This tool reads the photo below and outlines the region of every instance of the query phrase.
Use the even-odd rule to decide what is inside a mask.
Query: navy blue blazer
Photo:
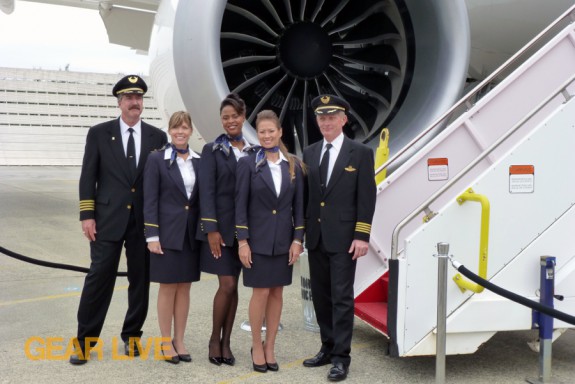
[[[295,169],[295,179],[290,181],[289,166],[287,161],[281,161],[282,180],[280,193],[277,197],[271,171],[266,160],[257,168],[255,161],[255,154],[239,159],[236,175],[236,227],[238,240],[248,239],[252,252],[264,255],[278,255],[288,253],[293,240],[302,240],[304,232],[304,187],[303,172],[297,163]]]
[[[219,232],[224,242],[227,246],[232,246],[236,237],[235,228],[235,194],[236,172],[237,161],[235,155],[230,151],[228,156],[223,150],[219,149],[213,150],[214,143],[209,143],[204,146],[202,151],[199,171],[200,185],[201,214],[197,237],[200,240],[207,242],[207,234],[210,232]]]
[[[198,174],[199,158],[192,158],[192,163],[196,177],[196,181],[189,200],[186,192],[183,179],[176,161],[170,167],[170,159],[165,159],[165,149],[150,154],[144,172],[144,213],[146,238],[159,236],[161,247],[182,251],[187,228],[191,241],[192,249],[199,249],[195,236],[199,215],[199,179]]]
[[[142,176],[148,156],[151,152],[164,146],[167,142],[166,134],[161,130],[142,121],[141,126],[142,131],[140,156],[135,180],[131,179],[129,170],[123,146],[119,118],[91,127],[87,135],[79,186],[80,208],[80,220],[95,219],[97,232],[97,236],[100,240],[119,241],[124,236],[132,209],[139,229],[144,230],[143,205],[143,185]]]
[[[319,238],[323,239],[323,243],[327,251],[344,253],[348,251],[354,239],[369,241],[376,200],[376,188],[374,176],[374,158],[373,151],[368,147],[345,137],[342,146],[333,168],[326,190],[322,193],[319,171],[319,166],[323,140],[315,143],[305,149],[303,158],[308,167],[307,187],[306,230],[306,245],[308,249],[316,249],[319,245]]]

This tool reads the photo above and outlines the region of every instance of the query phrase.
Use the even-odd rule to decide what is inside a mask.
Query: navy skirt
[[[288,265],[289,259],[289,254],[275,255],[271,256],[252,253],[252,263],[251,268],[243,268],[243,282],[245,287],[260,288],[270,288],[291,285],[292,281],[293,265]]]
[[[216,259],[212,254],[210,247],[208,242],[201,242],[200,259],[201,271],[207,273],[225,276],[233,276],[238,277],[241,271],[241,263],[239,259],[237,241],[235,241],[232,247],[221,247],[222,256]]]
[[[197,248],[193,252],[187,230],[182,251],[170,249],[162,248],[163,254],[150,253],[150,281],[154,282],[170,284],[177,283],[195,282],[200,280],[200,256]]]

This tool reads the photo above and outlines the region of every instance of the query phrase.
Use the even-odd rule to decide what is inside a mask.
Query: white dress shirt
[[[122,141],[124,150],[124,153],[127,157],[127,147],[130,134],[129,129],[130,127],[134,130],[133,134],[135,146],[136,154],[136,166],[138,166],[141,149],[141,136],[142,138],[141,129],[141,119],[133,126],[127,125],[120,117],[120,125],[122,137]]]
[[[192,158],[197,158],[201,157],[192,151],[189,151],[188,158],[185,160],[178,156],[176,158],[176,162],[182,176],[188,199],[190,198],[196,181],[196,178],[192,162]],[[164,159],[167,160],[171,159],[172,154],[173,150],[170,146],[165,150]]]
[[[276,192],[276,196],[280,197],[279,196],[281,189],[282,180],[282,176],[281,161],[288,161],[280,151],[279,154],[279,159],[275,162],[267,160],[272,176],[273,181]]]
[[[231,146],[231,147],[236,159],[236,161],[240,159],[242,157],[244,157],[248,155],[248,152],[247,152],[252,146],[244,139],[242,139],[244,146],[242,150],[239,149],[232,145]]]
[[[328,168],[327,180],[326,185],[328,185],[334,166],[344,141],[344,136],[343,132],[338,136],[331,142],[332,146],[330,150],[330,154]],[[324,138],[323,142],[322,149],[320,157],[320,164],[326,149],[326,144],[329,144]]]

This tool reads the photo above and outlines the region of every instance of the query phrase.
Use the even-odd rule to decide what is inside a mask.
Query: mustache
[[[130,106],[129,110],[133,110],[134,109],[138,110],[142,109],[137,105],[135,105],[131,107]]]

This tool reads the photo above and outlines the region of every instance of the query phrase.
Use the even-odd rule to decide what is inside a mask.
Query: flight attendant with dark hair
[[[188,316],[190,300],[190,290],[192,283],[200,279],[199,243],[196,239],[197,224],[199,217],[199,185],[198,180],[199,156],[189,149],[188,141],[193,131],[191,117],[186,111],[174,112],[169,121],[168,132],[171,138],[171,143],[160,151],[151,154],[146,165],[144,177],[144,211],[146,239],[150,253],[150,281],[160,283],[157,305],[159,327],[163,341],[162,351],[166,361],[176,364],[182,361],[191,363],[191,357],[184,344],[184,335]]]
[[[242,134],[242,129],[246,116],[246,104],[237,94],[230,94],[220,104],[220,118],[225,132],[214,141],[205,145],[202,151],[199,176],[200,182],[201,217],[198,238],[203,242],[201,248],[201,270],[218,276],[219,286],[213,301],[213,322],[208,355],[210,363],[217,365],[235,365],[235,359],[229,345],[238,303],[238,280],[241,269],[235,232],[235,195],[236,165],[238,160],[253,151],[252,145],[246,141]]]
[[[253,289],[249,307],[249,319],[252,331],[252,351],[253,369],[258,372],[275,371],[279,369],[275,356],[275,342],[283,305],[283,287],[291,284],[293,267],[303,250],[302,244],[304,231],[304,183],[303,164],[294,156],[289,153],[281,141],[282,129],[277,115],[272,110],[264,110],[257,114],[256,129],[261,148],[257,153],[239,160],[236,181],[236,225],[240,259],[243,265],[244,285]],[[265,317],[266,332],[265,343],[261,338],[261,329]]]

